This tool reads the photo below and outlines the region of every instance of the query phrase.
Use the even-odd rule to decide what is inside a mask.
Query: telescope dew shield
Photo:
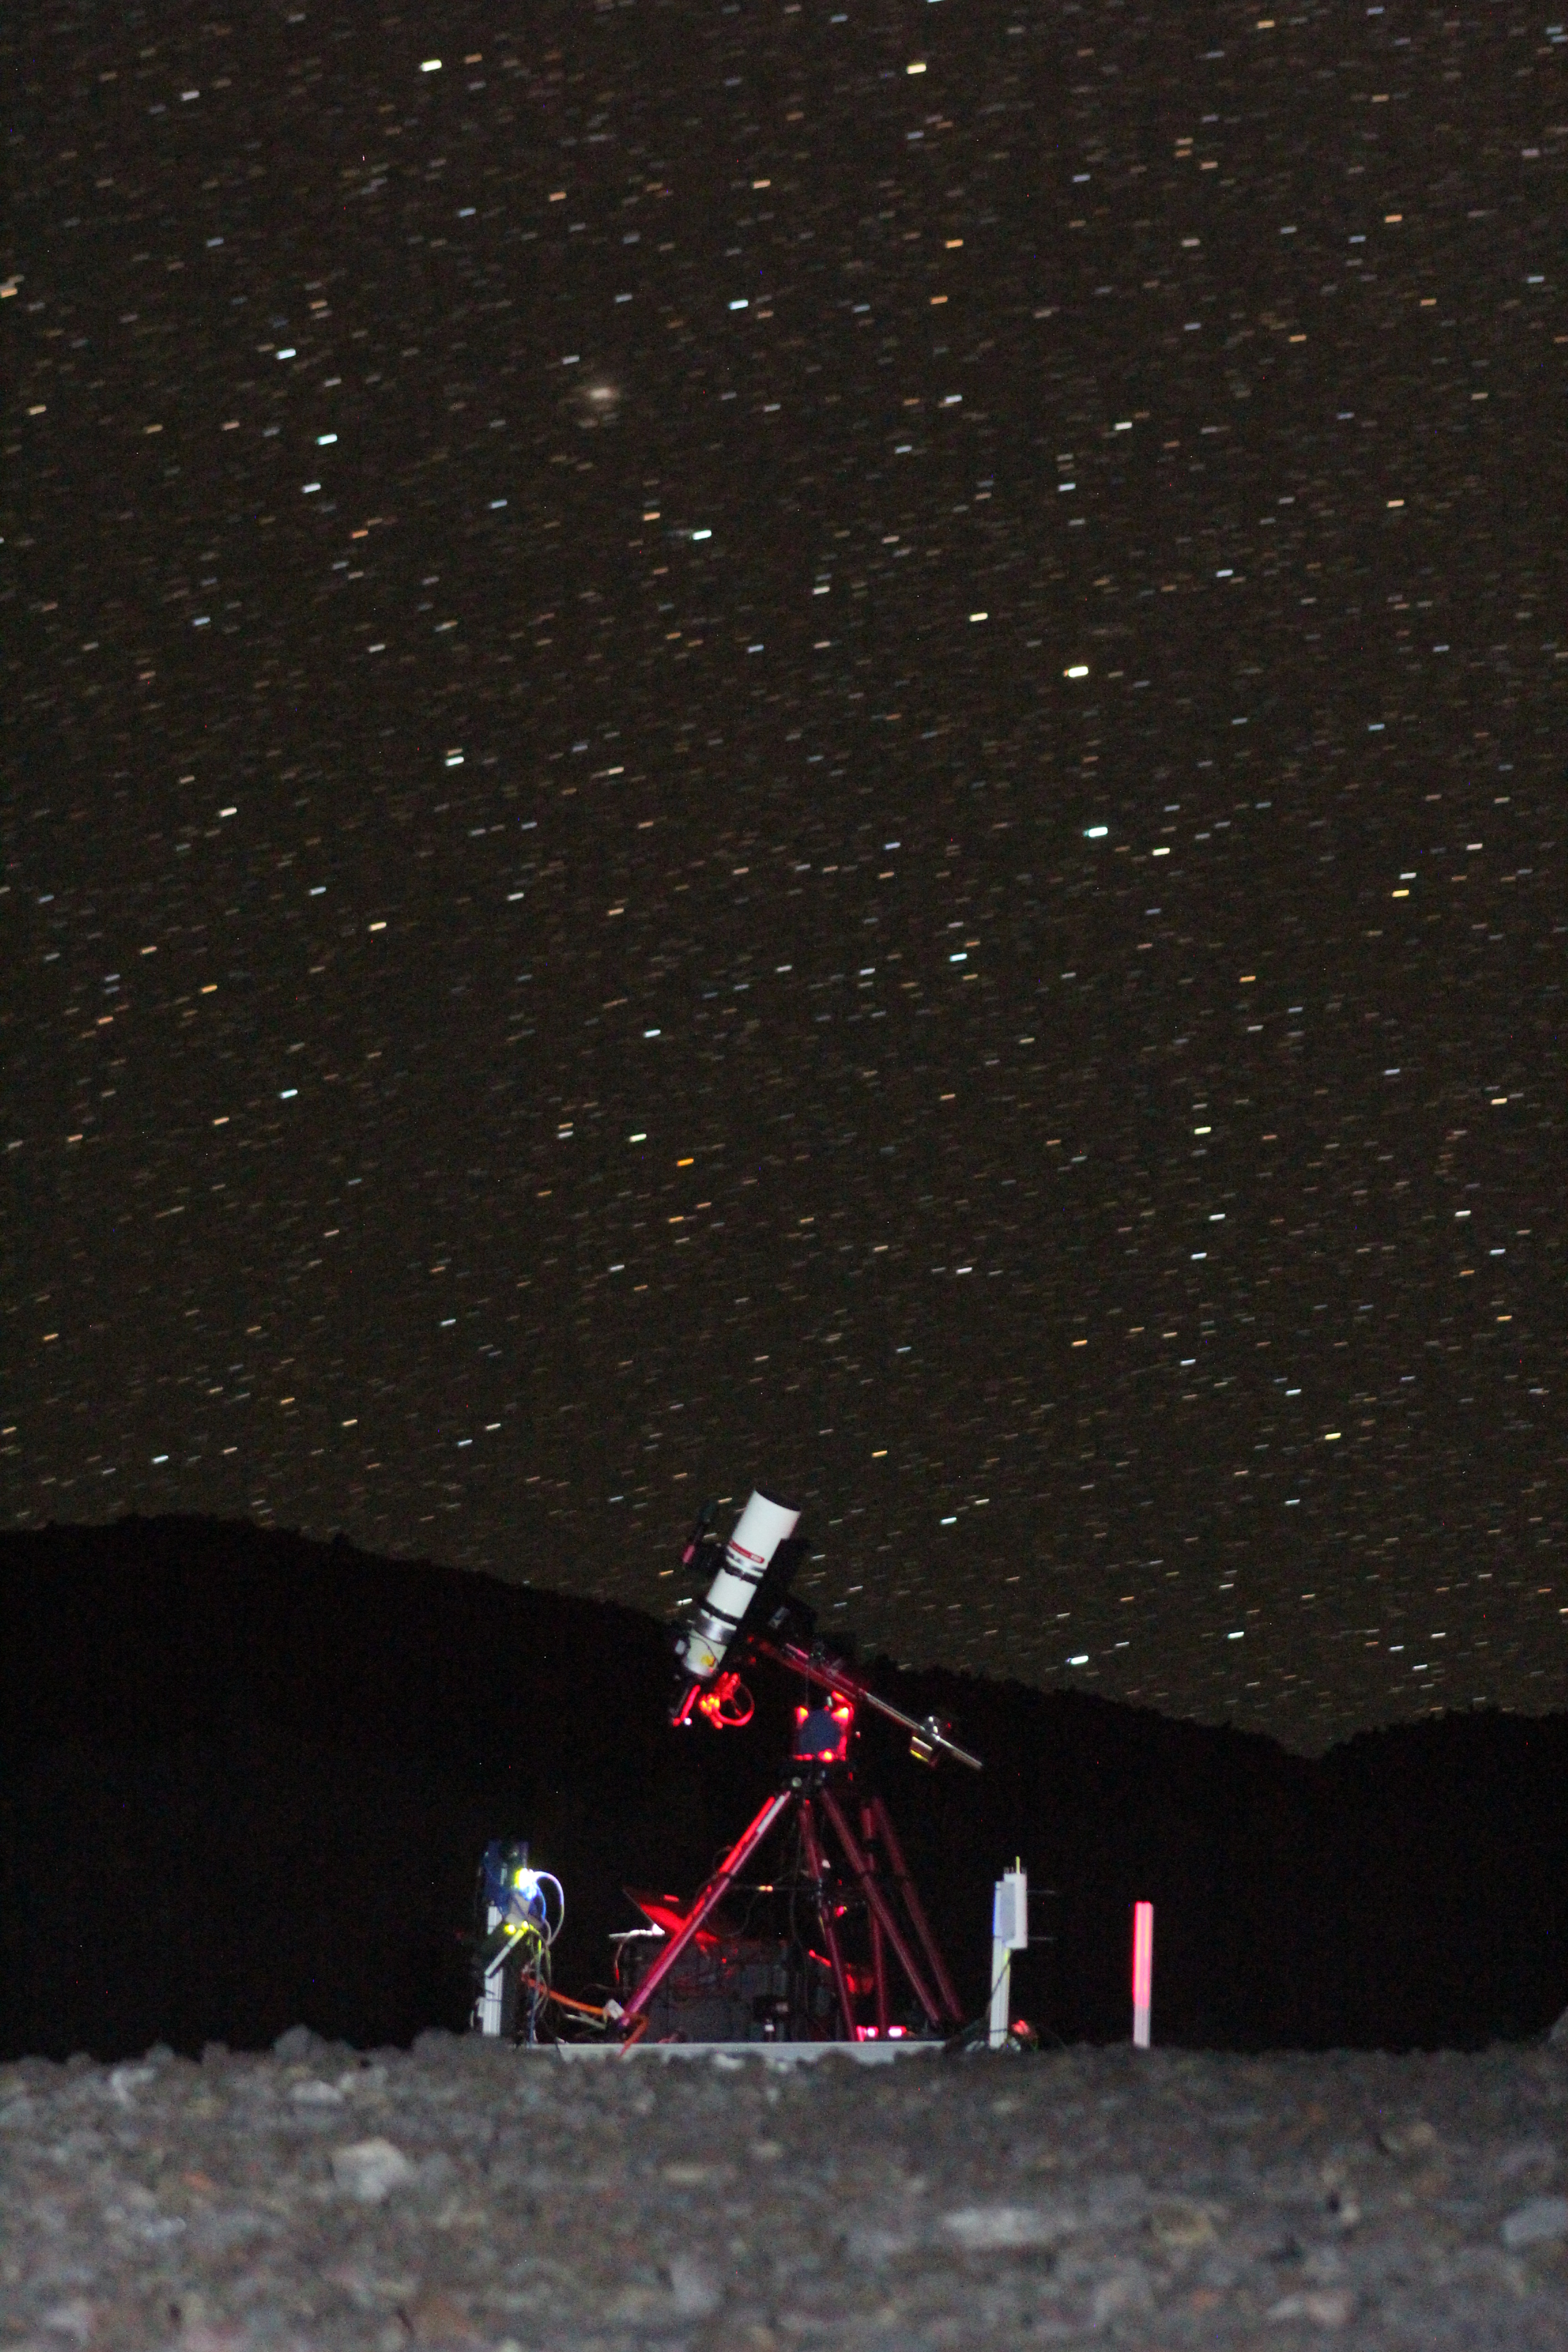
[[[682,1671],[697,1682],[708,1682],[719,1669],[779,1545],[793,1535],[802,1514],[757,1489],[752,1492],[725,1549],[723,1561],[677,1652]]]

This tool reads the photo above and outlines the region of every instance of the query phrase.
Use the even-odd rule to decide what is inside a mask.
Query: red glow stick
[[[1146,2049],[1151,2044],[1151,2017],[1153,1945],[1153,1905],[1149,1901],[1137,1901],[1134,1906],[1132,1964],[1133,2046]]]

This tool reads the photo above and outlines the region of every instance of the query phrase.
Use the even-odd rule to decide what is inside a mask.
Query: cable
[[[548,1925],[548,1904],[542,1926],[546,1946],[552,1946],[559,1934],[565,1916],[565,1901],[564,1893],[560,1882],[553,1874],[547,1872],[533,1873],[537,1887],[542,1890],[547,1886],[554,1888],[558,1907],[553,1926]]]
[[[610,2022],[606,2010],[579,2000],[551,1989],[546,1995],[547,2000],[573,2012],[605,2022]]]
[[[961,2027],[946,2040],[944,2047],[951,2050],[963,2049],[971,2045],[976,2036],[990,2033],[990,2002],[998,1989],[1010,1964],[1010,1953],[1007,1960],[994,1977],[987,1999],[986,2009],[976,2018]],[[1011,2042],[1018,2042],[1010,2024],[1006,2030],[1006,2040]]]

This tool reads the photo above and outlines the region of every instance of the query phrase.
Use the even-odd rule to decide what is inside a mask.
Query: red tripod
[[[889,2023],[889,1950],[892,1953],[932,2032],[956,2029],[963,2021],[956,1992],[908,1869],[900,1842],[880,1795],[858,1800],[860,1835],[857,1837],[845,1800],[854,1802],[847,1773],[835,1764],[801,1760],[784,1787],[767,1800],[715,1872],[626,2007],[623,2027],[634,2039],[656,1993],[772,1831],[793,1808],[798,1818],[806,1877],[814,1888],[845,2038],[852,2042],[870,2032],[885,2039]],[[873,2019],[865,2024],[857,2015],[855,1995],[838,1930],[822,1831],[824,1822],[832,1831],[840,1853],[865,1901],[870,1935]]]

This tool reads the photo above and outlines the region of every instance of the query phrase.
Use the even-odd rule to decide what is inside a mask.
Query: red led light
[[[697,1710],[716,1728],[742,1727],[751,1720],[755,1706],[751,1696],[736,1672],[727,1671],[718,1675],[696,1700]]]

